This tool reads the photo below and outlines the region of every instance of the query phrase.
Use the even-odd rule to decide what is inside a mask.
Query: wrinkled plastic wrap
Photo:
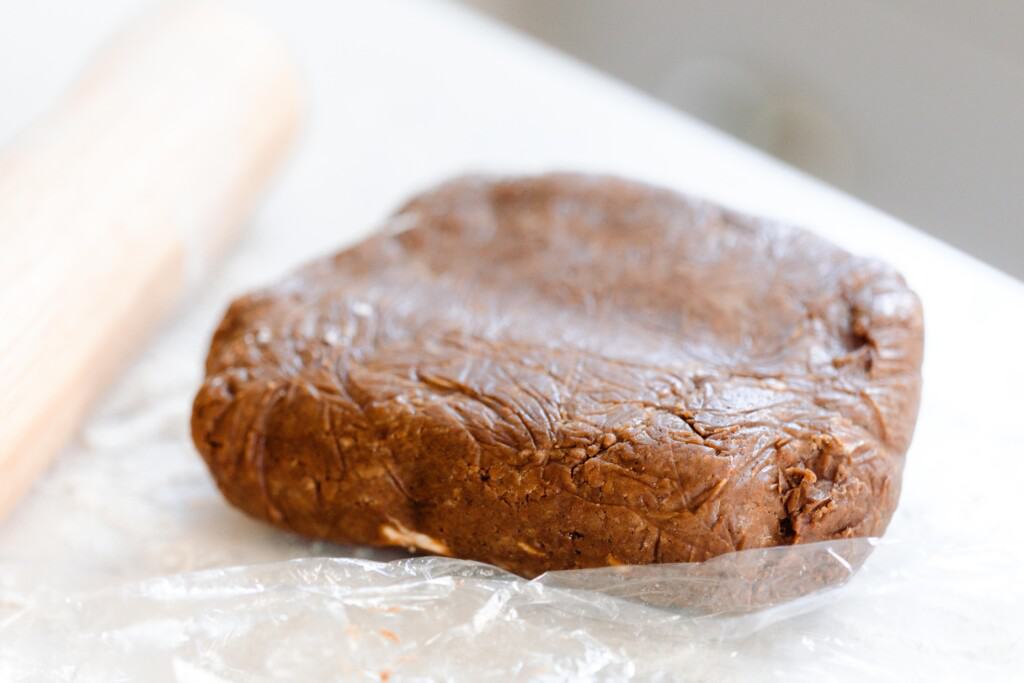
[[[907,674],[945,673],[935,655],[977,654],[969,672],[979,676],[1007,670],[1017,633],[995,642],[960,623],[948,624],[960,601],[969,600],[997,620],[1010,605],[978,579],[1003,568],[996,556],[920,553],[911,546],[882,542],[875,550],[908,567],[906,572],[874,571],[871,562],[846,583],[878,542],[868,539],[733,553],[703,563],[551,572],[530,582],[487,565],[435,556],[380,562],[354,558],[310,558],[173,575],[72,594],[0,592],[0,680],[199,682],[246,681],[383,681],[742,680],[774,678],[789,680],[906,680]],[[924,618],[960,630],[956,653],[944,642],[935,652],[921,651],[921,633],[910,626]],[[863,625],[871,623],[886,637],[888,649],[873,648],[870,659],[862,651]],[[911,586],[925,587],[928,597],[905,612],[889,609],[894,597],[912,594]],[[951,572],[968,580],[967,586],[941,579]]]
[[[965,420],[962,400],[924,407],[899,509],[882,541],[857,540],[729,554],[701,564],[617,568],[551,573],[531,583],[479,564],[436,558],[398,559],[403,553],[312,543],[248,519],[225,504],[189,441],[188,413],[209,332],[230,294],[267,279],[269,265],[305,255],[281,256],[282,240],[269,238],[244,251],[188,317],[161,335],[12,517],[0,524],[0,681],[169,681],[206,683],[229,681],[459,681],[576,680],[802,681],[1013,680],[1024,668],[1024,581],[1019,580],[1024,554],[1015,506],[1017,451],[986,440],[989,425],[1019,423],[1019,411],[1009,404],[984,404],[985,419]],[[1000,467],[973,465],[992,453],[1001,454]],[[973,395],[968,385],[953,388],[957,396]],[[321,251],[310,239],[293,241]]]
[[[843,641],[851,623],[885,615],[885,595],[913,577],[870,575],[844,586],[877,543],[869,538],[735,553],[701,563],[551,572],[531,582],[481,563],[435,557],[421,557],[384,562],[350,558],[311,558],[174,575],[66,596],[37,595],[19,606],[14,595],[4,595],[0,621],[0,680],[34,680],[43,671],[47,680],[87,681],[456,680],[671,680],[684,671],[688,679],[743,680],[753,673],[772,674],[780,659],[792,661],[786,676],[827,676],[842,671],[884,679],[896,660],[866,661],[858,656],[856,640]],[[828,609],[851,598],[868,613]],[[899,653],[898,614],[896,623],[882,619],[879,627],[893,629],[895,651]],[[833,621],[826,638],[814,618]],[[786,625],[807,631],[785,634]]]
[[[0,526],[0,681],[150,682],[299,681],[479,681],[574,680],[805,681],[1009,680],[1024,669],[1024,587],[1018,514],[991,514],[997,501],[1011,511],[1013,498],[1004,492],[1020,479],[940,462],[945,453],[970,454],[981,432],[950,430],[959,412],[925,411],[901,507],[884,538],[740,552],[698,564],[630,567],[551,573],[531,583],[482,565],[441,558],[402,558],[404,553],[312,543],[248,519],[225,504],[191,445],[187,431],[189,402],[197,382],[198,355],[228,293],[214,291],[208,306],[162,336],[10,519]],[[260,271],[258,259],[239,266],[239,273]]]
[[[1016,624],[1024,602],[1024,582],[1007,580],[1020,574],[1019,545],[963,540],[945,544],[931,526],[938,509],[922,517],[913,505],[895,517],[891,537],[746,551],[700,563],[553,572],[530,582],[481,564],[434,557],[406,558],[404,553],[312,543],[254,522],[226,506],[188,443],[186,406],[194,384],[192,364],[173,364],[181,341],[170,337],[139,367],[12,519],[0,528],[0,681],[175,681],[179,682],[270,681],[765,680],[1001,680],[1024,665],[1024,632],[992,624]]]
[[[0,627],[0,673],[5,681],[41,671],[60,672],[64,663],[75,662],[62,680],[89,681],[140,680],[155,681],[320,680],[449,678],[480,680],[557,680],[601,676],[618,679],[656,674],[628,650],[639,643],[683,662],[719,667],[713,654],[730,651],[730,641],[747,637],[768,625],[824,605],[830,589],[845,582],[872,550],[872,540],[856,540],[734,553],[702,563],[622,567],[550,572],[530,582],[485,564],[439,557],[419,557],[383,563],[352,558],[313,558],[168,576],[63,598],[44,597],[9,613]]]

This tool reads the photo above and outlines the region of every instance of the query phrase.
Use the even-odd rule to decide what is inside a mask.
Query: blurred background
[[[1024,2],[988,2],[912,0],[779,0],[755,3],[742,0],[463,0],[699,118],[861,198],[1021,278],[1024,271]]]
[[[1020,278],[1024,278],[1024,135],[1021,128],[1024,117],[1024,2],[930,2],[926,0],[778,0],[770,3],[718,0],[459,0],[514,26],[864,200]],[[106,0],[94,3],[36,0],[31,3],[0,3],[0,143],[5,142],[49,105],[112,26],[151,2],[144,0]],[[320,14],[336,18],[342,12],[327,1],[300,0],[289,5],[295,16]]]

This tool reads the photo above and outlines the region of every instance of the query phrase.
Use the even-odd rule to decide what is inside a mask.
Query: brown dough
[[[466,177],[409,201],[375,236],[335,256],[310,264],[282,283],[234,301],[215,334],[192,418],[193,439],[227,499],[251,515],[305,535],[348,543],[406,546],[494,563],[528,576],[547,570],[624,563],[699,561],[732,550],[882,533],[894,511],[919,399],[923,330],[920,303],[899,275],[881,263],[852,256],[807,232],[742,216],[660,189],[607,177],[556,175],[512,180]]]

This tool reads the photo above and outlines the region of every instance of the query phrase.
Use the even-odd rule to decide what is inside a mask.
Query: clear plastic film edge
[[[959,561],[957,555],[919,555],[912,546],[869,539],[848,540],[736,552],[701,563],[618,567],[551,572],[529,581],[485,564],[439,557],[419,557],[383,562],[352,558],[308,558],[171,575],[76,594],[0,595],[0,680],[33,680],[42,672],[50,672],[49,680],[99,681],[452,680],[743,680],[754,671],[771,678],[782,655],[793,665],[787,676],[828,676],[843,670],[885,680],[891,660],[863,657],[853,635],[859,623],[871,619],[892,630],[893,657],[901,654],[900,615],[886,615],[886,596],[912,582],[929,581],[924,565]],[[872,571],[871,552],[905,553],[906,572]],[[984,585],[977,584],[972,598],[984,600]],[[820,620],[831,620],[830,629],[821,629]]]

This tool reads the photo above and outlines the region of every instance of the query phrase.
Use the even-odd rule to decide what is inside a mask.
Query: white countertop
[[[66,581],[89,586],[167,573],[336,551],[279,534],[241,516],[223,504],[188,441],[187,418],[209,335],[231,296],[276,278],[306,259],[350,243],[368,231],[407,194],[453,174],[474,171],[517,173],[557,169],[604,171],[645,179],[807,227],[854,252],[884,258],[899,268],[924,301],[926,323],[925,383],[920,419],[908,460],[902,501],[883,544],[869,561],[876,586],[866,585],[824,609],[760,632],[755,653],[738,645],[733,658],[751,657],[760,676],[784,676],[794,654],[813,658],[815,638],[846,638],[857,657],[826,666],[836,680],[861,680],[871,660],[895,680],[980,676],[992,681],[1024,678],[1024,537],[1020,525],[1020,482],[1024,480],[1024,391],[1024,285],[833,189],[525,39],[451,5],[429,2],[276,3],[266,0],[248,6],[269,16],[291,42],[308,77],[310,119],[300,147],[243,241],[220,270],[189,299],[107,397],[76,440],[9,519],[0,523],[0,589],[16,594]],[[50,69],[51,80],[35,89],[23,113],[28,116],[66,72]],[[94,16],[116,19],[129,2],[90,3]],[[0,42],[0,60],[10,64],[9,45]],[[10,113],[0,124],[23,123]]]

